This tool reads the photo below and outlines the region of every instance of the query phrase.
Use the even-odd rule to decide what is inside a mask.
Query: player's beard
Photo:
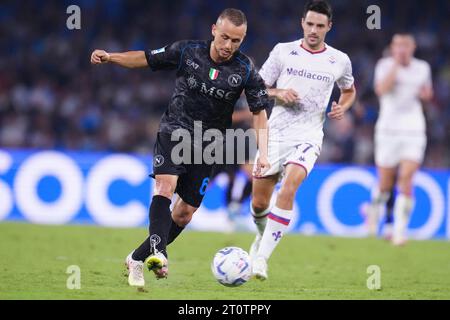
[[[224,61],[228,60],[232,57],[233,53],[231,50],[226,54],[224,49],[221,49],[216,46],[214,42],[213,43],[213,49],[220,60]]]
[[[232,52],[231,51],[227,52],[226,50],[221,50],[221,57],[225,60],[229,59],[232,55]]]

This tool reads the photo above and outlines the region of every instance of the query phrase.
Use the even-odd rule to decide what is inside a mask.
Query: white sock
[[[377,188],[373,188],[371,195],[371,202],[368,207],[367,217],[368,221],[369,235],[377,235],[378,231],[379,220],[388,200],[390,195],[389,192],[382,192]]]
[[[254,210],[252,205],[250,205],[251,209],[251,213],[253,217],[253,220],[257,228],[257,230],[260,236],[262,236],[264,232],[266,225],[267,221],[267,217],[268,215],[271,211],[271,207],[270,207],[263,211],[259,213],[256,213]]]
[[[268,260],[274,250],[280,241],[287,229],[290,221],[292,217],[292,210],[285,210],[278,208],[276,205],[269,214],[266,227],[262,238],[257,256]]]
[[[404,194],[399,194],[395,202],[394,209],[394,222],[393,235],[397,240],[402,239],[406,239],[406,235],[407,227],[409,223],[409,219],[411,211],[413,207],[413,198],[409,196]]]
[[[373,210],[376,210],[376,213],[377,217],[380,217],[382,211],[385,207],[388,200],[389,200],[390,194],[389,192],[382,192],[377,188],[376,188],[372,190],[371,197],[371,204],[370,204]]]

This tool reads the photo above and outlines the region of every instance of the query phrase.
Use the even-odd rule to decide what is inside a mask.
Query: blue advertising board
[[[94,224],[103,226],[122,227],[146,226],[148,222],[148,208],[151,197],[153,181],[149,176],[152,160],[150,155],[146,157],[126,154],[17,150],[0,150],[0,220],[23,221],[40,224]],[[368,203],[371,189],[376,184],[376,173],[373,167],[317,165],[298,192],[294,208],[294,216],[289,227],[290,232],[308,234],[329,234],[337,236],[354,237],[367,236],[367,231],[364,222],[364,210]],[[414,183],[415,204],[409,226],[409,236],[415,239],[450,238],[450,170],[422,170],[415,176]],[[217,231],[229,231],[235,224],[229,222],[225,200],[226,177],[219,175],[209,186],[202,206],[195,214],[190,226],[194,230]],[[253,231],[253,227],[249,211],[249,199],[243,206],[239,220],[240,226]],[[238,177],[243,179],[243,174]]]

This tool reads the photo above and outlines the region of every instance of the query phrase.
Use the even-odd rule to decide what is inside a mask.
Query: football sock
[[[394,209],[394,236],[399,237],[405,237],[411,211],[413,207],[413,198],[409,196],[404,194],[400,194],[397,198],[395,202]]]
[[[268,260],[275,248],[278,244],[286,231],[292,217],[292,210],[284,210],[279,208],[275,206],[268,215],[267,224],[264,231],[257,256],[262,257]]]
[[[144,262],[147,257],[151,255],[150,237],[147,237],[139,247],[133,252],[132,257],[133,260],[140,261]],[[167,245],[172,242],[181,232],[185,228],[178,227],[171,219],[172,223],[169,232],[168,241]],[[154,203],[156,208],[160,205],[156,202],[160,201],[163,203],[169,201],[169,207],[170,205],[170,200],[164,197],[159,196],[155,196],[152,201],[152,204],[150,208],[150,217],[153,207]],[[167,253],[164,249],[163,253],[167,258]],[[156,200],[160,198],[155,199],[157,197],[163,198],[160,200]],[[177,231],[176,227],[182,229]],[[169,218],[170,216],[170,208],[169,210]],[[157,248],[159,251],[158,245]]]
[[[379,219],[389,197],[390,193],[388,192],[382,192],[377,188],[373,188],[371,195],[371,202],[368,207],[367,222],[368,220],[368,229],[369,235],[376,235],[378,232]]]
[[[144,262],[146,258],[150,255],[150,239],[148,236],[147,239],[133,252],[132,257],[133,260],[140,261]]]
[[[151,253],[155,253],[153,251],[154,247],[158,251],[162,253],[167,257],[166,248],[170,227],[171,229],[172,220],[170,208],[171,200],[163,196],[158,195],[153,197],[149,212],[150,218],[150,223],[149,230],[150,238],[149,240]]]
[[[376,210],[376,211],[378,218],[382,210],[385,206],[390,196],[390,192],[382,192],[377,188],[376,188],[372,190],[371,201],[371,205],[374,210]]]
[[[172,218],[172,221],[169,232],[167,241],[167,245],[171,244],[180,234],[185,228],[185,227],[178,226]]]

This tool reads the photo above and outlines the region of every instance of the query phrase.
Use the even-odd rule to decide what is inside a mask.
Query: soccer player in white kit
[[[304,33],[304,38],[290,43],[278,43],[259,72],[268,88],[269,96],[275,98],[275,104],[269,120],[269,143],[268,160],[271,166],[260,179],[255,177],[253,183],[251,210],[258,232],[250,250],[253,263],[253,275],[258,279],[263,280],[267,279],[267,262],[288,227],[292,214],[294,200],[298,188],[311,171],[321,151],[323,136],[323,127],[326,111],[335,81],[341,91],[339,102],[333,102],[331,110],[328,114],[329,119],[340,120],[352,105],[356,95],[350,59],[346,54],[327,45],[324,41],[327,33],[332,27],[332,13],[330,5],[325,1],[310,1],[305,7],[301,23]],[[282,183],[274,206],[270,208],[271,198],[274,188],[282,176]]]
[[[378,223],[382,211],[394,189],[395,182],[397,179],[398,194],[393,207],[394,219],[393,227],[390,222],[390,216],[386,222],[387,233],[391,233],[393,245],[401,245],[405,243],[407,238],[406,234],[410,214],[413,207],[412,182],[415,173],[419,168],[423,160],[426,146],[426,123],[421,102],[426,102],[432,99],[433,95],[431,69],[427,62],[414,58],[414,53],[416,46],[414,38],[411,34],[395,34],[390,45],[391,55],[378,61],[375,70],[375,91],[380,101],[380,113],[376,124],[375,135],[375,162],[377,166],[379,178],[378,186],[372,191],[372,200],[368,212],[368,220],[369,234],[376,235],[378,230]]]

